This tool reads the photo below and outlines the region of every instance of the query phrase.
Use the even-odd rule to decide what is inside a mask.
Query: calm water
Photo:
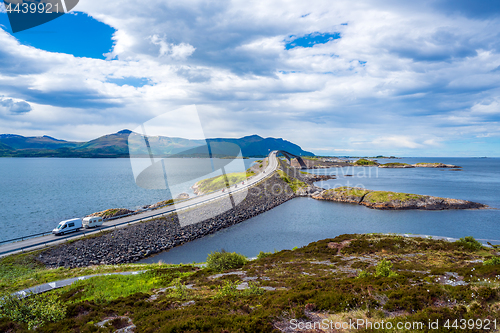
[[[0,241],[51,230],[62,220],[86,215],[111,208],[126,208],[135,210],[141,207],[174,197],[183,192],[194,195],[190,187],[198,180],[220,174],[216,173],[173,186],[168,190],[156,190],[144,189],[136,185],[129,159],[17,158],[0,158]],[[179,164],[179,175],[169,173],[169,180],[175,181],[176,175],[179,179],[186,172],[188,162],[190,171],[195,174],[198,159],[169,159],[168,163]],[[253,163],[254,159],[248,160],[237,160],[225,167],[227,172],[239,171]],[[215,169],[229,161],[213,159]]]
[[[426,162],[441,162],[463,166],[463,171],[421,168],[409,169],[350,168],[317,170],[310,171],[324,174],[336,174],[339,178],[318,184],[324,188],[347,185],[363,186],[369,189],[397,191],[463,199],[484,203],[496,209],[476,210],[422,211],[386,211],[372,210],[361,206],[321,201],[305,198],[296,198],[265,213],[212,235],[186,244],[143,261],[150,262],[184,263],[205,261],[208,253],[222,249],[238,252],[253,258],[261,251],[271,251],[303,246],[311,242],[345,233],[410,233],[452,237],[456,238],[471,235],[478,239],[489,240],[495,244],[500,242],[500,159],[444,158],[413,158],[396,161],[409,163]],[[343,177],[348,174],[354,177]]]

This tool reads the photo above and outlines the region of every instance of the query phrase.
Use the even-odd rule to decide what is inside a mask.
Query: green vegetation
[[[198,182],[197,184],[198,188],[201,193],[208,193],[216,191],[242,182],[247,180],[246,179],[254,174],[254,172],[248,171],[247,172],[231,173],[226,174],[226,176],[222,175],[206,179]]]
[[[377,277],[395,277],[399,275],[393,271],[392,270],[393,264],[389,261],[384,258],[377,264],[375,268],[375,272],[374,276]],[[358,274],[357,278],[366,278],[371,276],[373,275],[368,272],[369,271],[361,270]],[[354,263],[350,266],[354,268]]]
[[[261,259],[269,256],[273,254],[272,252],[266,252],[260,251],[258,255],[257,254],[257,259]]]
[[[386,163],[381,165],[384,166],[393,167],[400,166],[406,166],[410,164],[397,162],[393,162],[391,163]]]
[[[4,318],[15,322],[27,324],[28,329],[30,330],[43,325],[48,322],[56,322],[65,318],[67,307],[61,302],[57,296],[53,294],[47,295],[34,295],[24,298],[20,298],[17,296],[7,294],[0,297],[0,319]]]
[[[165,284],[166,280],[165,276],[160,276],[154,271],[149,271],[144,273],[135,275],[115,275],[94,277],[86,280],[77,281],[69,287],[63,288],[62,292],[69,290],[78,290],[66,299],[72,302],[93,301],[98,304],[103,304],[122,297],[126,297],[139,292],[148,292],[153,289],[160,287]],[[177,275],[173,274],[174,270],[171,270],[171,280],[166,283],[173,280]]]
[[[485,260],[483,263],[485,265],[491,265],[489,266],[496,265],[500,265],[500,257],[496,256],[490,259]]]
[[[372,275],[368,272],[364,270],[363,270],[359,272],[357,277],[360,278],[366,278],[371,276]]]
[[[260,255],[259,259],[238,264],[238,269],[230,268],[226,275],[214,275],[214,269],[182,265],[150,265],[147,273],[131,276],[128,281],[111,276],[90,279],[38,296],[46,312],[55,303],[62,312],[42,317],[46,322],[29,325],[25,319],[1,313],[0,332],[28,332],[29,328],[39,325],[42,332],[84,332],[117,331],[119,316],[127,316],[136,326],[136,332],[154,332],[160,330],[167,332],[272,332],[281,325],[289,326],[291,318],[312,321],[331,320],[335,322],[362,319],[372,322],[391,322],[394,328],[397,322],[421,322],[426,325],[429,319],[443,323],[447,320],[498,319],[500,315],[500,265],[485,264],[495,259],[497,250],[485,247],[473,252],[460,242],[450,242],[417,237],[375,234],[350,234],[314,242],[301,248]],[[101,329],[94,325],[106,318],[115,318],[110,327]],[[248,283],[248,289],[237,290],[244,282]],[[145,266],[136,265],[136,271]],[[362,328],[355,331],[370,332]],[[468,237],[465,243],[472,243]],[[481,332],[475,329],[468,332]]]
[[[343,195],[350,196],[362,197],[368,193],[370,192],[370,190],[359,188],[348,187],[342,186],[344,187],[338,187],[332,190],[328,190],[329,192],[332,191],[343,194]]]
[[[361,166],[377,165],[377,163],[375,161],[369,160],[362,158],[360,159],[358,159],[355,163],[354,161],[354,165]]]
[[[285,181],[295,193],[296,193],[298,189],[309,186],[307,184],[295,178],[292,178],[287,175],[283,170],[277,170],[278,173],[281,179]]]
[[[432,165],[434,166],[442,164],[440,163],[434,163],[436,162],[432,163],[421,162],[419,163],[414,164],[417,165]]]
[[[207,262],[207,267],[215,271],[220,272],[225,270],[239,268],[243,266],[247,261],[246,257],[240,254],[236,253],[232,253],[222,250],[219,252],[212,252],[208,255]]]
[[[385,202],[396,200],[403,202],[410,200],[416,200],[421,199],[426,197],[422,195],[403,193],[384,191],[371,191],[365,196],[364,200],[372,203]]]
[[[467,236],[465,237],[461,238],[455,242],[460,245],[465,249],[472,251],[480,250],[482,248],[482,244],[476,240],[471,236]]]
[[[48,269],[41,263],[36,258],[39,251],[35,251],[30,253],[10,255],[0,259],[0,294],[5,293],[10,293],[28,288],[45,283],[79,276],[106,273],[131,271],[146,270],[158,267],[158,264],[128,264],[113,266],[94,266],[70,269],[61,267],[56,269]],[[171,267],[166,264],[161,267]]]
[[[389,261],[385,259],[384,259],[378,263],[376,267],[376,271],[375,276],[380,277],[394,277],[398,275],[396,273],[392,271],[393,264]]]
[[[500,245],[494,245],[489,242],[486,243],[492,247],[492,248],[496,249],[500,249]]]

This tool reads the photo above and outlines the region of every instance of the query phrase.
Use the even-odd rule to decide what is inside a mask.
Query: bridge
[[[10,243],[0,246],[0,257],[2,256],[27,250],[28,251],[62,243],[89,235],[95,234],[105,230],[110,230],[125,227],[128,225],[171,214],[194,208],[199,205],[205,204],[212,201],[226,198],[232,194],[247,190],[261,181],[272,176],[279,166],[277,155],[281,153],[290,161],[294,158],[298,159],[301,166],[305,164],[301,157],[289,153],[284,151],[271,151],[268,157],[269,162],[265,170],[255,176],[236,188],[232,188],[218,191],[203,195],[194,197],[188,200],[181,202],[175,204],[175,207],[171,206],[152,211],[148,211],[133,215],[115,219],[107,222],[101,227],[97,229],[86,229],[64,236],[57,236],[50,234],[44,236],[26,239],[31,236],[19,238],[18,241]]]
[[[296,159],[302,169],[306,169],[308,168],[307,165],[304,160],[301,156],[292,154],[288,152],[280,150],[277,151],[277,154],[282,154],[289,162],[291,166],[292,162],[292,159]]]

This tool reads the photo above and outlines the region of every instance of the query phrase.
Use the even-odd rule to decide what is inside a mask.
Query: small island
[[[311,196],[315,199],[363,205],[369,208],[385,210],[403,210],[412,209],[433,210],[456,209],[473,209],[486,208],[486,205],[474,202],[463,200],[436,197],[432,196],[384,191],[374,191],[356,187],[341,187],[333,189],[325,190],[318,194]]]

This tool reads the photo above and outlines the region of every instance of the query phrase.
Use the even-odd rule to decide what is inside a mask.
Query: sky
[[[281,137],[319,155],[476,156],[500,156],[500,4],[497,0],[470,1],[461,0],[383,1],[178,1],[82,0],[71,12],[43,25],[17,33],[12,32],[4,6],[0,3],[0,132],[30,136],[49,135],[60,139],[84,141],[125,129],[134,129],[153,118],[187,105],[196,105],[206,137],[239,137],[256,134],[265,137]],[[195,132],[188,126],[178,126],[172,135],[189,138]],[[175,116],[180,119],[187,116],[179,111]]]

